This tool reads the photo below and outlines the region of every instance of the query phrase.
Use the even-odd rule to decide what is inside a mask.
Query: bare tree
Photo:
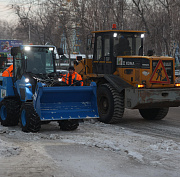
[[[0,21],[0,31],[1,31],[0,35],[0,39],[13,39],[14,37],[14,27],[7,22],[5,21]]]
[[[180,41],[180,33],[179,29],[180,23],[180,2],[177,0],[133,0],[131,1],[125,0],[73,0],[69,1],[65,0],[24,0],[18,1],[14,0],[13,8],[20,19],[17,25],[17,29],[13,35],[17,35],[21,34],[22,38],[27,41],[29,23],[30,27],[31,39],[33,43],[44,44],[49,42],[59,47],[63,42],[63,38],[67,43],[65,52],[69,54],[75,51],[75,44],[80,43],[79,49],[81,53],[86,53],[86,42],[87,34],[91,33],[91,31],[111,29],[113,23],[117,23],[117,29],[146,30],[145,46],[145,50],[154,49],[158,55],[164,54],[171,55],[174,53],[174,44],[178,45]]]

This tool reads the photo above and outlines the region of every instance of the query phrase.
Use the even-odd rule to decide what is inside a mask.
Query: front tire
[[[61,120],[60,122],[59,120],[59,125],[61,130],[65,131],[69,131],[76,130],[77,129],[79,125],[79,121],[77,120]]]
[[[39,131],[41,127],[41,123],[40,118],[34,109],[33,104],[31,103],[24,103],[21,108],[21,123],[22,131],[25,132],[37,132]]]
[[[120,93],[109,84],[107,83],[108,84],[103,84],[98,87],[97,96],[97,100],[98,108],[100,119],[98,119],[102,122],[107,123],[116,123],[120,122],[120,121],[123,116],[124,112],[124,93],[122,92]]]
[[[169,108],[154,108],[150,109],[139,109],[139,111],[142,117],[147,120],[160,120],[166,117],[167,113],[168,115]]]
[[[20,106],[20,102],[14,99],[4,99],[0,104],[0,119],[1,125],[6,126],[14,126],[18,125],[19,119]]]

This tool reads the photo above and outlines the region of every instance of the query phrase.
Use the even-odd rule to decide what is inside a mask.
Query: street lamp
[[[30,36],[31,38],[30,33],[30,19],[29,22],[29,45],[30,43]]]

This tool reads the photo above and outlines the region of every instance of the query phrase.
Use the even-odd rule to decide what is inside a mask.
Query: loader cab
[[[100,74],[112,74],[116,71],[117,57],[122,56],[129,56],[138,55],[142,56],[143,54],[143,39],[145,31],[136,31],[116,30],[107,30],[105,31],[98,31],[92,32],[96,34],[95,35],[93,61],[93,73]]]
[[[55,61],[54,48],[51,46],[38,46],[28,45],[24,45],[16,48],[13,48],[11,52],[13,56],[13,61],[14,67],[13,74],[15,78],[20,79],[22,79],[21,78],[23,74],[27,74],[29,73],[33,75],[45,75],[51,73],[55,71]]]

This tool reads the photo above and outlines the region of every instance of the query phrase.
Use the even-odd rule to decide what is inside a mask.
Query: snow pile
[[[106,151],[113,151],[113,152],[126,157],[139,163],[151,165],[156,166],[170,167],[175,168],[179,168],[180,152],[180,142],[172,141],[174,140],[158,137],[154,137],[140,134],[130,131],[125,128],[118,125],[111,125],[105,124],[98,122],[86,122],[82,123],[76,131],[72,131],[68,132],[59,130],[59,126],[54,122],[49,124],[46,128],[38,133],[25,133],[21,131],[18,126],[17,130],[6,129],[0,130],[0,132],[8,136],[19,139],[29,142],[37,141],[39,142],[49,140],[53,141],[85,145],[91,147],[96,147]],[[21,151],[21,149],[12,145],[6,144],[1,141],[0,144],[0,156],[5,155],[18,155]]]
[[[118,126],[114,125],[108,125],[97,122],[94,125],[90,123],[86,123],[83,125],[86,131],[88,125],[88,130],[92,130],[79,134],[66,134],[62,136],[58,136],[54,135],[59,140],[68,143],[75,143],[93,147],[102,148],[100,149],[112,151],[121,155],[125,155],[131,159],[143,164],[149,164],[149,165],[166,167],[179,168],[178,166],[180,158],[180,143],[170,140],[134,133]],[[54,137],[51,133],[50,137]]]
[[[13,146],[13,144],[8,143],[2,140],[0,140],[0,157],[8,157],[18,155],[21,153],[21,148],[16,146]]]
[[[126,155],[126,153],[128,157],[142,163],[144,162],[143,158],[144,158],[143,154],[140,153],[142,152],[138,152],[139,148],[138,149],[138,150],[134,147],[130,143],[127,138],[127,141],[123,140],[120,136],[118,140],[117,137],[105,137],[102,135],[94,133],[93,135],[89,136],[80,136],[76,135],[70,136],[65,136],[61,141],[68,143],[75,143],[84,145],[92,147],[97,147],[102,149],[107,150],[113,151],[117,153]]]
[[[144,163],[144,159],[143,161],[144,156],[141,154],[137,152],[129,151],[131,152],[126,151],[124,152],[127,152],[128,156],[133,159],[138,161],[139,162]]]
[[[149,150],[157,151],[160,150],[164,151],[169,152],[176,150],[178,150],[176,151],[180,150],[180,143],[179,145],[177,144],[172,140],[161,140],[161,141],[155,144],[149,146]]]

